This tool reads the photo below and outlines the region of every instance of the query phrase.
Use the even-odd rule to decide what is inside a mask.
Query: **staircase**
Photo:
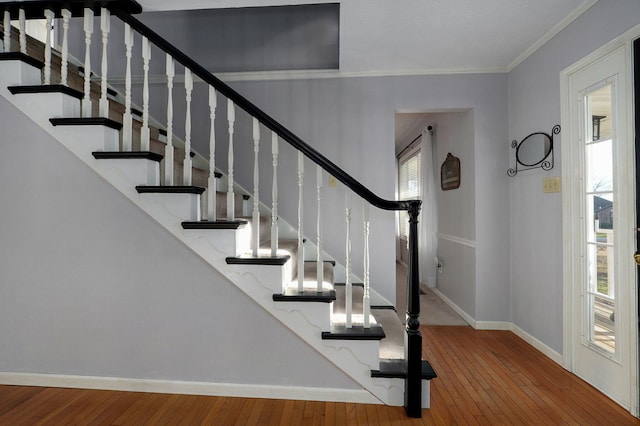
[[[198,256],[222,274],[241,291],[369,393],[373,401],[390,405],[404,405],[409,416],[420,417],[422,408],[429,408],[429,380],[436,377],[428,362],[421,359],[421,339],[418,320],[419,307],[416,239],[411,237],[407,328],[403,328],[392,306],[370,287],[368,246],[369,208],[410,211],[410,235],[416,235],[420,201],[388,201],[380,198],[132,16],[142,10],[135,1],[118,0],[97,2],[77,0],[62,2],[41,1],[0,3],[3,33],[0,55],[0,94]],[[342,265],[322,249],[322,205],[323,183],[328,174],[346,185],[346,259]],[[192,151],[190,107],[194,74],[208,84],[211,136],[208,160]],[[101,77],[91,77],[89,43],[83,66],[74,65],[67,51],[66,29],[71,24],[83,26],[87,41],[94,31],[94,17],[99,17],[103,51]],[[166,127],[149,117],[148,73],[152,47],[166,55],[168,104]],[[106,54],[111,18],[125,21],[125,55],[127,59],[127,81],[124,95],[108,86]],[[30,18],[46,18],[49,25],[56,19],[65,30],[60,53],[26,36],[23,23]],[[365,238],[365,273],[360,281],[351,268],[352,205],[362,203]],[[176,62],[184,66],[187,113],[184,140],[179,140],[173,132],[173,82]],[[236,108],[251,115],[254,158],[233,159]],[[306,239],[304,229],[305,167],[311,166],[316,179],[317,219],[316,242]],[[228,145],[227,170],[218,170],[215,161],[216,141],[214,129],[219,98],[226,98]],[[270,207],[261,202],[259,162],[261,135],[269,131],[273,181]],[[132,104],[130,62],[133,42],[142,43],[144,89],[141,109]],[[287,188],[277,180],[278,167],[289,167],[278,163],[282,140],[297,150],[297,188]],[[298,196],[298,226],[290,226],[278,216],[278,198]],[[246,191],[234,180],[234,168],[254,167],[254,191]],[[11,28],[10,20],[19,28]]]

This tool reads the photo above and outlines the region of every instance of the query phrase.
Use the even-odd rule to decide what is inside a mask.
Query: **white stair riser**
[[[185,220],[192,221],[200,221],[200,195],[196,194],[157,193],[142,193],[138,195],[145,203],[154,202],[160,203],[171,215],[175,216],[178,222]]]
[[[102,125],[67,125],[63,126],[56,126],[55,133],[68,145],[81,152],[88,154],[95,151],[119,151],[119,131]]]
[[[72,96],[61,93],[41,93],[39,94],[23,94],[15,95],[24,98],[26,107],[32,107],[41,110],[45,116],[49,118],[70,117],[80,117],[80,100]]]
[[[133,185],[145,185],[156,186],[160,184],[160,175],[159,162],[147,159],[101,159],[96,161],[95,169],[107,170],[108,169],[120,171],[125,177],[131,181]]]
[[[14,85],[34,85],[41,84],[41,71],[33,66],[24,63],[20,61],[0,61],[0,75],[2,75],[3,79],[9,86]]]

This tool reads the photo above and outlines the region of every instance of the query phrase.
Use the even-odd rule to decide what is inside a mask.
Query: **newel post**
[[[406,362],[405,395],[405,409],[407,416],[421,418],[422,398],[422,381],[421,377],[422,369],[422,361],[421,357],[422,347],[422,338],[419,326],[420,302],[418,254],[418,219],[420,211],[421,201],[417,200],[411,202],[408,212],[409,216],[409,264],[407,280],[407,305],[406,336],[405,356]]]

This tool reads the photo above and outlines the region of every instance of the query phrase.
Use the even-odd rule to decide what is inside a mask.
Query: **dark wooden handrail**
[[[411,205],[420,204],[420,200],[399,201],[395,200],[385,200],[375,194],[343,170],[285,127],[199,64],[163,38],[158,34],[127,12],[119,9],[115,9],[111,12],[125,22],[159,48],[170,55],[178,62],[187,68],[204,82],[212,86],[220,93],[232,101],[238,106],[265,126],[276,133],[282,139],[301,152],[307,157],[372,205],[385,210],[409,210]]]

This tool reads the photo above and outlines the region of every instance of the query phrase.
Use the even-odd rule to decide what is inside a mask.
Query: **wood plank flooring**
[[[640,425],[640,421],[586,383],[563,369],[509,331],[476,331],[469,327],[423,326],[423,358],[430,360],[439,377],[432,381],[432,409],[423,411],[423,419],[407,419],[401,407],[344,403],[196,396],[11,386],[0,386],[0,425],[202,425],[455,425],[519,425]]]

